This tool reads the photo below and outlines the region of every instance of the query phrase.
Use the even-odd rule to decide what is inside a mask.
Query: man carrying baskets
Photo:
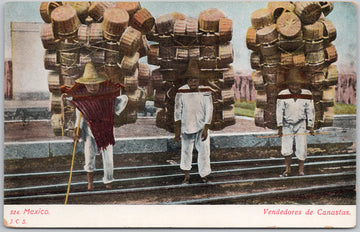
[[[189,63],[189,67],[185,74],[185,78],[188,78],[187,84],[179,88],[179,89],[175,97],[174,122],[175,120],[175,141],[180,141],[181,136],[181,161],[180,168],[184,171],[185,175],[183,183],[186,184],[190,182],[190,176],[189,172],[191,168],[193,151],[194,145],[198,152],[198,163],[200,178],[201,176],[203,182],[207,182],[208,180],[207,176],[211,173],[210,162],[210,139],[208,134],[208,130],[211,122],[213,110],[212,96],[210,90],[199,85],[199,70],[196,61],[191,60]]]
[[[302,79],[302,73],[297,69],[290,69],[288,75],[287,81],[289,88],[281,91],[278,95],[277,100],[276,117],[278,129],[278,135],[282,137],[282,142],[281,153],[285,158],[286,169],[281,176],[287,177],[291,172],[291,156],[294,152],[298,159],[299,167],[299,175],[304,175],[304,162],[307,156],[307,152],[306,129],[308,129],[311,135],[315,135],[313,130],[315,117],[315,112],[312,94],[308,89],[301,89],[301,84],[305,82]],[[294,144],[295,146],[295,152],[294,149]]]
[[[87,173],[88,186],[88,190],[94,190],[93,181],[96,156],[102,154],[104,173],[103,181],[107,189],[112,188],[113,176],[113,146],[115,142],[113,131],[114,119],[114,112],[118,115],[123,111],[127,103],[128,99],[126,95],[120,95],[123,85],[114,83],[108,80],[103,76],[99,75],[92,63],[87,63],[82,77],[76,80],[76,84],[69,89],[61,90],[72,96],[71,102],[76,106],[76,114],[78,119],[81,111],[82,115],[79,128],[79,133],[76,134],[77,128],[74,128],[73,137],[74,140],[82,139],[84,143],[84,147],[85,163],[84,168]]]

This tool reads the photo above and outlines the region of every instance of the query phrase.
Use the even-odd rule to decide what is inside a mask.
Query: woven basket
[[[48,75],[48,88],[51,93],[53,92],[60,93],[60,87],[63,85],[63,81],[61,77],[58,72],[49,72]]]
[[[104,40],[103,32],[101,23],[93,23],[90,25],[89,32],[89,42],[92,43],[96,43],[100,42]]]
[[[186,48],[176,48],[176,54],[175,56],[178,61],[188,61],[189,59],[189,50]]]
[[[40,7],[40,13],[41,17],[45,23],[51,23],[51,14],[54,9],[62,5],[62,2],[41,2]]]
[[[321,122],[321,126],[324,127],[328,127],[332,126],[334,117],[334,111],[333,107],[326,107],[323,114],[323,120]]]
[[[338,74],[336,65],[331,65],[327,68],[327,72],[325,81],[327,85],[327,86],[336,85],[337,85],[338,81]]]
[[[129,56],[131,56],[138,50],[139,46],[139,42],[141,39],[141,32],[135,29],[130,26],[129,28],[128,26],[122,35],[119,42],[119,49],[120,53]]]
[[[115,7],[117,8],[126,10],[130,17],[131,19],[134,15],[141,7],[139,2],[124,2],[120,1],[115,3]]]
[[[324,49],[324,42],[322,38],[321,40],[313,41],[305,41],[304,47],[305,49],[305,53],[312,52],[314,52],[319,51]]]
[[[138,69],[136,69],[132,75],[128,75],[124,77],[124,84],[126,88],[126,90],[131,91],[135,91],[138,87]]]
[[[322,21],[321,22],[324,26],[324,37],[325,43],[329,43],[335,40],[337,36],[337,33],[334,24],[329,20],[325,18],[324,18],[320,20]]]
[[[255,51],[257,50],[257,43],[256,32],[257,32],[255,28],[251,27],[249,27],[247,31],[246,38],[246,44],[248,49]]]
[[[259,91],[260,90],[264,91],[264,80],[261,72],[259,71],[254,71],[251,76],[252,80],[255,90]]]
[[[57,48],[58,54],[58,62],[62,65],[70,66],[79,64],[79,60],[80,54],[79,46],[77,44],[73,43],[64,42],[60,42],[58,45],[58,50]]]
[[[77,40],[82,43],[86,43],[89,42],[89,29],[87,25],[85,24],[81,24],[78,30],[77,35]]]
[[[307,25],[308,24],[312,24],[316,22],[320,17],[322,12],[319,2],[308,2],[298,1],[296,2],[295,3],[295,10],[294,12],[298,15],[302,22],[303,23]]]
[[[131,20],[131,26],[145,34],[146,34],[149,32],[150,32],[154,25],[155,21],[154,17],[151,14],[146,8],[142,8],[136,12]]]
[[[142,35],[140,40],[139,41],[139,46],[138,51],[140,55],[140,57],[143,57],[147,55],[149,50],[149,47],[148,42],[146,36],[147,35]]]
[[[186,17],[185,19],[186,23],[186,32],[187,36],[194,37],[196,37],[198,32],[198,20],[195,18],[190,17]]]
[[[63,134],[63,121],[62,114],[60,113],[56,114],[52,114],[51,119],[51,125],[53,132],[56,136],[62,136]]]
[[[41,30],[40,35],[42,42],[44,48],[47,49],[55,49],[56,47],[56,42],[55,37],[53,31],[52,25],[48,23],[46,24],[42,24],[41,26]]]
[[[294,11],[295,7],[295,5],[290,2],[284,2],[279,1],[275,2],[268,2],[267,7],[269,9],[270,9],[274,18],[274,19],[278,19],[278,17],[282,15],[282,14],[286,12],[290,12]]]
[[[302,35],[302,30],[299,35],[297,37],[290,39],[286,38],[281,35],[280,34],[279,39],[278,46],[281,51],[282,50],[289,52],[297,51],[299,50],[303,50],[304,46],[303,36]]]
[[[261,53],[262,57],[267,56],[272,56],[278,54],[279,54],[278,46],[275,43],[274,45],[270,44],[264,44],[260,46],[260,55]]]
[[[185,36],[186,34],[186,21],[184,20],[176,20],[174,24],[174,26],[173,30],[174,36]]]
[[[102,26],[104,37],[108,40],[116,42],[119,41],[120,38],[123,33],[128,26],[129,20],[129,16],[126,10],[112,7],[105,9],[102,25]]]
[[[166,106],[166,92],[163,90],[158,90],[155,92],[155,96],[154,103],[155,107],[161,108],[165,108]]]
[[[138,52],[137,52],[132,56],[124,56],[121,62],[121,65],[120,65],[122,69],[125,73],[129,73],[133,72],[136,67],[137,64],[139,60],[139,56],[140,57]]]
[[[286,38],[294,38],[298,36],[301,31],[301,25],[302,27],[301,21],[297,15],[292,12],[284,12],[278,19],[276,25],[277,30],[280,34]]]
[[[263,8],[255,11],[251,14],[251,23],[253,28],[258,29],[265,27],[274,23],[274,19],[271,10],[267,8]]]
[[[169,34],[173,32],[173,27],[175,23],[175,19],[174,18],[171,14],[167,14],[160,16],[155,19],[156,30],[159,35]]]
[[[228,89],[222,89],[221,92],[221,101],[224,106],[225,106],[229,105],[234,104],[235,100],[235,96],[234,92],[232,88]]]
[[[261,60],[260,56],[258,52],[252,52],[250,58],[251,68],[256,70],[260,69]]]
[[[332,12],[333,8],[333,3],[329,1],[321,1],[323,2],[319,2],[321,6],[321,9],[324,15],[325,16],[326,16],[330,13]]]
[[[157,69],[152,70],[151,75],[151,79],[153,88],[156,89],[160,89],[162,87],[163,83],[164,80],[159,68]]]
[[[88,16],[88,10],[90,6],[90,3],[87,1],[67,1],[62,3],[65,4],[69,5],[73,8],[75,9],[77,15],[81,22],[85,23],[85,20]]]
[[[319,50],[321,51],[310,52],[306,53],[305,58],[307,64],[316,64],[323,63],[325,60],[325,55],[324,50]]]
[[[219,38],[216,34],[212,33],[203,33],[202,35],[201,33],[200,40],[200,44],[203,45],[207,45],[211,46],[219,43]]]
[[[228,88],[233,86],[234,82],[235,74],[232,66],[230,66],[228,70],[223,72],[221,76],[223,77],[218,81],[221,83],[220,86],[222,88]]]
[[[77,36],[77,31],[80,25],[80,22],[77,16],[76,10],[74,9],[69,5],[62,5],[64,6],[60,6],[53,10],[51,14],[51,21],[53,28],[54,36],[57,38],[66,39],[73,38]]]
[[[280,64],[281,60],[281,53],[277,52],[279,53],[274,53],[273,55],[265,56],[262,57],[262,65],[266,64],[269,65]]]
[[[192,47],[194,48],[189,48],[189,58],[192,59],[198,59],[200,56],[200,48],[198,47]]]
[[[203,31],[204,32],[218,32],[219,28],[219,21],[221,18],[225,18],[225,13],[220,10],[216,8],[210,8],[200,12],[198,19],[199,25],[199,30]]]
[[[264,74],[262,75],[264,84],[276,84],[278,81],[278,77],[277,79],[278,74],[270,73],[266,73],[268,74]]]
[[[330,64],[337,61],[338,56],[337,53],[335,46],[333,44],[329,44],[325,49],[325,55],[326,61],[329,65]]]
[[[321,101],[322,105],[326,107],[330,107],[334,106],[335,96],[335,86],[330,86],[330,87],[323,91],[322,99]]]
[[[310,41],[319,40],[323,39],[324,33],[324,24],[319,21],[318,21],[313,24],[303,26],[303,38],[306,40]]]
[[[108,42],[104,43],[105,53],[105,64],[117,64],[120,60],[119,48],[119,44],[115,42],[110,41],[106,41]]]
[[[232,44],[229,42],[225,44],[220,44],[219,47],[218,51],[219,55],[219,63],[224,64],[229,64],[233,62],[234,58],[234,53]]]
[[[145,86],[149,85],[150,79],[150,69],[148,65],[141,63],[139,63],[139,71],[138,82],[139,86]]]
[[[112,2],[91,2],[91,6],[89,7],[88,12],[89,16],[95,20],[95,22],[101,22],[103,19],[104,13],[106,9],[114,6],[114,3]]]
[[[61,65],[60,68],[60,74],[62,77],[65,76],[69,76],[73,78],[78,77],[79,77],[83,74],[84,68],[86,63],[82,64],[84,65],[79,64],[81,65],[67,66]]]
[[[233,23],[231,19],[224,18],[220,18],[219,23],[219,41],[220,43],[224,43],[228,42],[232,40],[232,27]]]
[[[54,50],[45,50],[44,61],[44,68],[47,70],[59,70],[60,64],[59,64],[57,52]]]
[[[61,93],[59,92],[52,92],[50,95],[50,111],[54,114],[60,114],[61,112]]]
[[[257,30],[256,34],[257,44],[271,44],[275,43],[278,39],[278,34],[275,23],[265,27],[261,29]]]
[[[159,65],[159,59],[158,61],[159,55],[159,45],[157,44],[151,44],[149,47],[149,51],[147,56],[147,60],[149,64],[154,65]]]

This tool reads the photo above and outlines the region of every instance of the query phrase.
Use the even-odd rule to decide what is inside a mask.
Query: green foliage
[[[237,100],[234,105],[235,105],[235,115],[240,116],[254,117],[255,103],[256,102],[250,101],[241,101]],[[352,105],[341,103],[335,103],[334,108],[334,114],[356,114],[356,105]]]

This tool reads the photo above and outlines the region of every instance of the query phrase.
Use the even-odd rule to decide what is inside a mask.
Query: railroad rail
[[[115,176],[123,177],[114,181],[112,190],[105,190],[100,180],[95,181],[95,191],[86,191],[87,182],[84,181],[85,172],[81,170],[74,171],[74,176],[69,197],[69,204],[107,203],[126,204],[227,204],[235,202],[242,202],[254,197],[269,198],[276,196],[286,197],[296,195],[295,193],[315,193],[320,191],[324,193],[336,191],[352,192],[355,188],[356,171],[356,153],[351,154],[321,155],[309,156],[305,164],[306,176],[292,176],[285,178],[278,176],[284,169],[283,158],[253,159],[221,161],[212,162],[212,177],[210,183],[201,183],[195,169],[191,175],[192,183],[187,185],[180,184],[183,177],[178,164],[138,166],[132,167],[119,167],[114,169]],[[58,171],[56,172],[41,172],[8,174],[4,174],[4,204],[62,204],[66,194],[68,171]],[[297,165],[295,161],[292,166],[295,174],[297,171]],[[101,168],[95,172],[102,172]]]

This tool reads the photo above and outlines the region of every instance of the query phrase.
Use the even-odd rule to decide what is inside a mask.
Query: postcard
[[[357,139],[356,135],[357,43],[357,7],[354,2],[300,1],[167,1],[115,2],[83,1],[61,2],[12,1],[4,3],[4,65],[3,224],[7,229],[22,228],[235,228],[341,228],[354,229],[357,225],[356,180]]]

